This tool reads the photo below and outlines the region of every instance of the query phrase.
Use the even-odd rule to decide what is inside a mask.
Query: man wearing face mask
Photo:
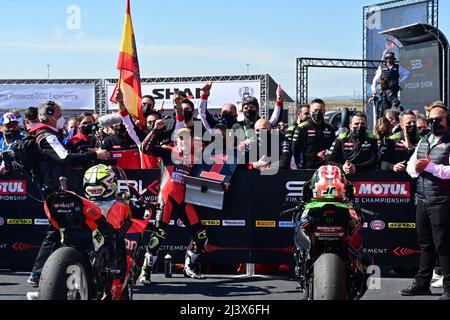
[[[227,129],[231,129],[237,120],[237,110],[235,104],[228,103],[222,106],[221,112],[219,118],[216,120],[210,113],[207,108],[207,104],[213,82],[211,80],[201,88],[202,95],[201,96],[201,101],[199,107],[199,114],[204,126],[208,131],[212,132],[215,127],[219,124],[227,127]]]
[[[421,137],[428,135],[431,131],[428,125],[428,123],[425,115],[421,113],[420,112],[417,116],[416,114],[417,122],[417,127],[419,135],[423,136]]]
[[[79,125],[78,117],[77,116],[73,116],[68,119],[67,124],[66,131],[66,135],[63,141],[63,144],[66,145],[71,138],[77,134]]]
[[[406,169],[407,162],[414,152],[415,148],[421,137],[418,133],[415,114],[411,111],[404,111],[400,116],[400,122],[401,132],[390,136],[386,140],[385,144],[380,151],[381,169],[385,171],[404,172]]]
[[[2,137],[0,139],[0,174],[6,174],[7,168],[6,164],[4,163],[2,154],[5,152],[12,151],[16,142],[23,139],[23,136],[21,135],[19,125],[17,120],[13,113],[5,113],[2,118],[3,122],[1,126]]]
[[[59,188],[59,178],[66,175],[72,166],[81,166],[86,163],[89,163],[97,159],[102,160],[110,160],[109,152],[99,149],[95,152],[75,153],[71,153],[63,146],[58,137],[58,131],[64,127],[64,119],[62,116],[61,107],[53,101],[48,101],[40,105],[38,110],[38,114],[41,124],[34,126],[30,131],[30,135],[35,135],[39,154],[29,156],[35,156],[39,172],[37,180],[44,199]],[[60,238],[59,231],[50,226],[47,232],[47,235],[42,244],[34,265],[32,272],[27,282],[36,286],[38,286],[40,274],[47,259],[50,255],[60,244]]]
[[[292,140],[293,155],[295,164],[298,169],[316,169],[325,164],[327,151],[331,146],[336,136],[334,127],[332,125],[325,123],[324,117],[325,111],[325,104],[323,100],[319,99],[316,99],[311,102],[310,107],[311,119],[303,122],[295,129]]]
[[[90,113],[85,112],[80,115],[76,120],[78,125],[74,131],[75,132],[69,140],[67,141],[66,146],[72,153],[82,152],[86,152],[89,148],[93,148],[95,146],[91,142],[89,135],[92,134],[91,126],[89,126],[95,122],[93,115]],[[70,130],[68,126],[69,133],[71,129]],[[69,122],[70,125],[70,119]]]
[[[448,128],[449,115],[448,110],[442,102],[438,101],[431,106],[428,120],[431,126],[431,133],[425,137],[421,139],[407,166],[407,172],[413,178],[417,178],[416,205],[416,220],[419,244],[421,248],[420,259],[420,267],[413,284],[408,288],[400,291],[401,295],[407,296],[420,295],[431,295],[430,285],[437,256],[442,270],[444,292],[439,300],[450,300],[450,180],[450,132]]]
[[[262,171],[275,166],[280,169],[287,170],[290,168],[290,163],[292,154],[290,141],[283,134],[272,128],[269,121],[265,119],[259,119],[255,124],[256,139],[250,146],[246,153],[251,153],[253,148],[256,148],[257,152],[256,153],[258,160],[249,164],[248,168]],[[273,153],[272,144],[272,143],[276,141],[277,145],[273,147],[278,149],[277,152],[277,159]],[[272,139],[272,134],[278,135],[277,139]]]
[[[378,144],[373,134],[367,132],[367,116],[361,112],[356,112],[352,117],[350,121],[350,132],[345,132],[337,137],[331,148],[331,152],[326,160],[329,165],[335,165],[342,169],[345,174],[354,174],[357,172],[364,172],[372,170],[376,168],[378,163]]]
[[[254,132],[254,126],[256,122],[259,118],[259,105],[258,100],[254,97],[248,96],[243,99],[242,106],[242,111],[245,118],[243,121],[236,122],[232,127],[233,131],[237,131],[241,132],[237,135],[242,135],[247,141],[248,144],[250,141],[255,139]],[[276,91],[276,105],[273,113],[269,120],[269,122],[272,128],[278,124],[282,111],[284,103],[283,104],[284,98],[284,92],[280,84]]]

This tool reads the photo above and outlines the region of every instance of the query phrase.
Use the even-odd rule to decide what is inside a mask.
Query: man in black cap
[[[399,99],[398,94],[400,90],[400,84],[404,82],[410,75],[410,72],[395,62],[395,54],[392,52],[387,52],[384,57],[385,63],[379,67],[373,80],[372,87],[372,93],[374,97],[377,95],[377,86],[380,85],[381,89],[381,109],[378,115],[383,116],[385,110],[391,108],[396,108],[403,112],[403,108]]]

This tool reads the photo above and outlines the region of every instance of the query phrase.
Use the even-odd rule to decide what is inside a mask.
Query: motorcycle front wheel
[[[39,300],[89,300],[91,296],[89,288],[90,278],[90,269],[85,258],[78,250],[70,247],[62,247],[54,252],[47,260],[43,268],[40,280],[38,296]]]

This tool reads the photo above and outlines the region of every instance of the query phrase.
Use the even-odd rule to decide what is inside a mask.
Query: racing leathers
[[[150,272],[156,261],[158,251],[162,243],[166,238],[167,229],[173,212],[176,212],[185,226],[190,228],[192,233],[192,240],[188,246],[185,258],[185,262],[184,273],[186,277],[197,278],[203,278],[203,276],[197,273],[194,269],[196,260],[201,253],[207,241],[207,236],[206,231],[202,226],[196,211],[193,205],[184,202],[185,194],[185,184],[183,175],[189,175],[194,165],[192,150],[190,155],[180,152],[178,148],[173,146],[160,146],[161,130],[153,129],[142,143],[142,149],[143,153],[155,155],[161,159],[164,166],[161,179],[160,201],[162,202],[162,212],[159,213],[156,219],[156,231],[151,235],[151,239],[148,248],[148,252],[142,276],[147,278],[145,282],[141,280],[144,284],[149,284],[150,278]],[[189,130],[185,128],[183,130]]]

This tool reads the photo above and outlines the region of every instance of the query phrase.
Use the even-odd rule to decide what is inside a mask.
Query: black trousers
[[[32,269],[32,274],[40,275],[46,261],[53,252],[54,251],[61,246],[60,232],[53,227],[53,225],[50,225],[47,231],[46,237],[44,239],[42,243],[36,259]]]
[[[391,108],[395,108],[401,110],[399,111],[403,111],[403,106],[402,108],[401,102],[398,97],[399,89],[391,89],[391,88],[383,91],[381,96],[382,96],[381,104],[382,112],[382,116],[384,116],[384,111]]]
[[[436,263],[438,257],[444,278],[443,282],[445,290],[450,292],[450,203],[434,204],[419,199],[417,205],[416,218],[419,244],[421,249],[420,260],[420,268],[415,278],[416,282],[419,286],[429,286]]]

